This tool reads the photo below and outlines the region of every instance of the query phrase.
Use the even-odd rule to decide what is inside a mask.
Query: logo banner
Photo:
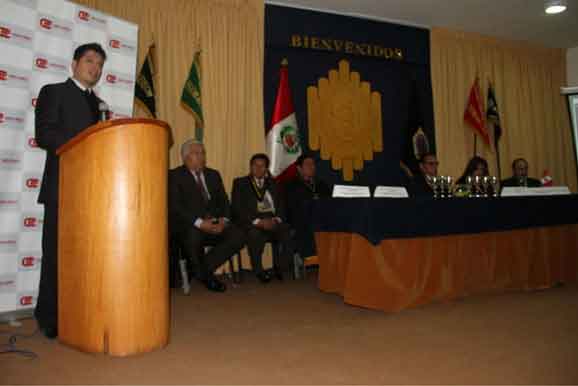
[[[131,117],[136,73],[138,38],[138,26],[134,24],[66,0],[1,0],[0,25],[0,140],[0,318],[5,314],[35,307],[38,294],[38,286],[42,256],[41,242],[44,213],[44,207],[36,202],[41,185],[45,159],[45,151],[39,148],[35,136],[34,111],[39,91],[46,84],[65,81],[71,74],[71,65],[74,49],[83,44],[95,42],[100,44],[106,52],[108,59],[105,64],[100,82],[95,88],[95,92],[113,109],[112,117]]]

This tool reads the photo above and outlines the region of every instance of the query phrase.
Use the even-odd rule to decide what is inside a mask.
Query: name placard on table
[[[333,190],[332,197],[347,198],[370,198],[371,196],[370,191],[368,186],[361,186],[339,185],[334,185]]]
[[[409,196],[407,191],[405,187],[393,186],[377,186],[374,192],[373,198],[408,198]]]
[[[534,188],[522,187],[505,187],[502,189],[501,196],[504,197],[531,196],[541,196],[562,195],[566,195],[571,194],[567,186],[555,186],[551,187],[538,187]]]

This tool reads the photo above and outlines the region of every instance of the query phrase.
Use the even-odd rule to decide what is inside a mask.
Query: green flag
[[[155,88],[154,87],[154,67],[153,60],[154,44],[149,47],[149,48],[139,74],[135,83],[135,97],[137,101],[141,102],[153,117],[156,118]]]
[[[202,141],[203,139],[203,127],[204,125],[201,100],[201,73],[200,56],[201,52],[197,51],[194,56],[189,74],[182,91],[181,102],[190,109],[194,116],[196,123],[195,139]]]

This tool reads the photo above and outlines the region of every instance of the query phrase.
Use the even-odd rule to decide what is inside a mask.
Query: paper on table
[[[393,186],[377,186],[374,192],[373,198],[409,198],[408,193],[405,187]]]
[[[556,186],[554,187],[539,187],[535,188],[521,187],[504,187],[501,193],[502,197],[529,196],[537,196],[560,195],[566,195],[571,194],[567,186]]]
[[[338,185],[334,185],[332,197],[351,198],[358,198],[360,197],[367,198],[371,197],[369,187],[367,186],[360,186]]]

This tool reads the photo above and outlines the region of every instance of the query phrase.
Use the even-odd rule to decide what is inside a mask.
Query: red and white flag
[[[282,182],[290,179],[296,176],[296,166],[295,162],[301,154],[301,148],[299,132],[298,128],[289,85],[287,61],[283,60],[280,72],[280,79],[270,127],[266,134],[266,142],[267,152],[271,161],[269,170],[272,176],[278,181]]]
[[[486,126],[485,117],[479,82],[479,78],[476,78],[470,89],[467,105],[464,114],[464,121],[473,129],[475,134],[481,136],[485,143],[488,145],[490,144],[490,139],[487,127]]]
[[[542,186],[553,186],[553,180],[548,170],[544,170],[542,179],[541,180]]]

